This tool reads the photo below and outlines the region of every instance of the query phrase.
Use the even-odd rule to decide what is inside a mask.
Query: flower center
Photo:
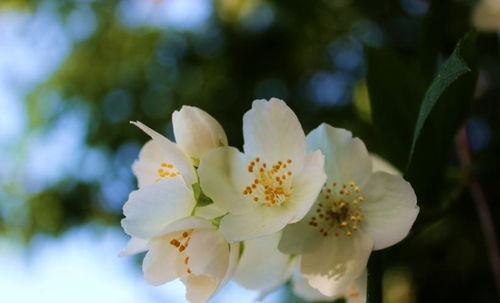
[[[191,239],[191,235],[193,231],[192,229],[190,230],[184,231],[181,233],[179,233],[179,236],[175,237],[169,242],[172,246],[176,247],[179,253],[183,253],[188,246]],[[189,256],[185,256],[184,262],[186,266],[186,272],[191,275],[192,271],[189,267]]]
[[[278,206],[285,202],[290,195],[293,189],[293,185],[290,184],[293,173],[288,167],[292,162],[291,158],[285,161],[278,161],[272,165],[268,165],[258,157],[249,163],[247,168],[249,173],[256,177],[251,185],[247,185],[242,194],[251,196],[255,202],[267,207]]]
[[[355,232],[359,230],[359,226],[364,218],[360,204],[365,200],[361,193],[361,189],[353,181],[339,186],[335,181],[331,185],[325,184],[318,198],[319,202],[314,210],[314,214],[309,221],[310,226],[317,229],[325,237],[331,234],[338,236],[342,233],[350,237]]]
[[[177,176],[181,174],[180,173],[175,167],[174,165],[175,164],[162,162],[160,165],[160,167],[157,171],[158,175],[158,177],[159,178],[155,179],[155,183],[160,181],[164,178],[172,178]]]

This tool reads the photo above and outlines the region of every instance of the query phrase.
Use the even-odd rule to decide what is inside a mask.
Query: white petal
[[[266,293],[284,284],[290,278],[294,263],[289,256],[278,251],[277,247],[280,237],[280,233],[276,233],[269,236],[263,237],[257,239],[246,241],[244,245],[244,249],[235,273],[234,280],[245,288],[259,290]]]
[[[231,243],[229,244],[230,250],[228,267],[226,271],[225,275],[222,281],[219,285],[218,287],[219,291],[223,285],[224,286],[233,276],[236,270],[239,258],[241,245],[239,241],[235,243]]]
[[[407,235],[417,216],[419,211],[415,194],[410,184],[403,179],[402,177],[381,172],[377,172],[372,175],[363,192],[365,199],[362,205],[365,219],[363,228],[370,234],[374,242],[374,248],[376,250],[391,246],[400,241]]]
[[[292,194],[291,203],[300,202],[296,204],[299,208],[297,212],[303,214],[293,219],[291,223],[303,219],[297,223],[287,225],[284,229],[282,237],[278,248],[283,252],[289,254],[296,254],[314,250],[316,246],[320,244],[323,239],[323,235],[316,229],[308,225],[310,218],[314,215],[312,205],[316,199],[324,183],[326,176],[323,171],[323,162],[324,158],[320,151],[312,152],[307,154],[303,172],[294,179],[294,185],[296,189]],[[304,210],[307,214],[304,220]]]
[[[255,177],[248,172],[248,166],[250,159],[233,147],[221,147],[207,153],[202,157],[198,171],[200,178],[200,184],[204,193],[214,201],[214,205],[222,210],[226,210],[236,214],[246,212],[254,208],[254,203],[249,196],[245,196],[243,192],[247,185],[251,185]]]
[[[367,301],[367,271],[365,270],[358,279],[356,279],[355,283],[349,287],[350,291],[348,294],[348,303],[366,303]]]
[[[293,208],[294,215],[292,219],[289,223],[299,222],[308,212],[315,201],[327,177],[324,171],[324,163],[325,159],[322,153],[318,149],[318,151],[307,153],[302,171],[294,177],[293,182],[294,189],[289,199],[285,202],[287,208]]]
[[[239,253],[239,244],[233,244],[229,245],[218,230],[214,229],[195,229],[192,234],[190,242],[186,250],[186,254],[190,256],[189,263],[189,267],[193,273],[189,275],[185,281],[187,288],[187,293],[186,297],[192,302],[204,302],[211,297],[232,277]]]
[[[170,180],[166,180],[151,184],[144,187],[131,193],[128,200],[123,207],[123,211],[126,218],[121,221],[122,226],[126,232],[130,235],[144,239],[149,239],[160,234],[161,231],[169,224],[181,218],[188,216],[194,207],[195,203],[192,191],[188,189],[182,180],[178,178],[173,178]]]
[[[190,242],[186,249],[186,254],[190,257],[189,261],[189,265],[194,275],[207,275],[219,282],[224,278],[229,262],[229,244],[218,230],[214,229],[196,229],[192,232]]]
[[[119,254],[119,257],[132,255],[144,252],[148,250],[149,248],[149,240],[146,240],[135,237],[131,237],[126,246]]]
[[[217,281],[210,277],[205,275],[195,275],[191,274],[184,281],[186,288],[186,298],[189,302],[194,303],[203,303],[207,301],[215,292],[217,288]]]
[[[186,154],[193,158],[198,159],[207,152],[220,146],[227,146],[228,143],[226,135],[221,125],[214,118],[204,111],[196,107],[190,106],[183,106],[180,111],[175,111],[172,116],[173,129],[174,131],[176,142]]]
[[[149,184],[155,183],[159,176],[158,174],[158,170],[163,162],[169,162],[165,155],[162,148],[153,140],[149,140],[151,141],[146,142],[140,151],[138,160],[136,160],[132,166],[132,169],[138,180],[138,187],[141,188]]]
[[[300,272],[300,266],[298,266],[294,272],[292,281],[293,283],[293,287],[292,289],[294,294],[303,299],[309,301],[332,301],[338,298],[335,296],[326,296],[320,293],[317,289],[313,288],[309,285],[308,280],[303,277]]]
[[[343,235],[336,237],[331,235],[325,239],[316,251],[308,253],[302,255],[301,264],[301,271],[304,277],[308,279],[309,283],[312,287],[318,289],[324,296],[334,296],[342,292],[361,275],[366,266],[373,244],[369,236],[361,232],[356,232],[350,237]]]
[[[373,172],[381,171],[384,172],[391,174],[398,175],[402,175],[401,171],[400,171],[391,164],[376,154],[370,153],[370,156],[372,160],[372,168]]]
[[[190,275],[190,277],[193,276],[196,278],[203,277],[210,279],[216,284],[216,287],[213,291],[211,287],[206,287],[206,290],[200,289],[191,289],[188,285],[187,290],[188,293],[186,297],[189,299],[195,299],[195,296],[201,300],[202,298],[211,297],[215,296],[232,277],[236,268],[238,261],[239,254],[240,250],[240,242],[237,243],[231,243],[230,246],[229,264],[224,277],[222,281],[213,279],[208,276],[202,276]],[[193,288],[200,287],[193,284]],[[205,280],[205,284],[209,282],[208,280]],[[187,279],[184,279],[185,284]],[[190,294],[194,292],[197,294]]]
[[[205,205],[207,206],[197,207],[195,210],[195,216],[197,216],[205,219],[210,220],[214,219],[223,215],[227,212],[223,210],[222,210],[212,203],[213,204]]]
[[[324,123],[309,133],[307,137],[307,146],[309,151],[313,151],[319,149],[325,155],[325,169],[328,177],[327,182],[329,184],[333,182],[340,184],[345,184],[354,181],[360,186],[364,184],[372,173],[371,160],[364,144],[360,139],[352,137],[352,133],[344,129],[336,128]]]
[[[188,216],[180,219],[171,223],[161,230],[160,234],[163,235],[170,233],[182,231],[190,229],[216,229],[216,227],[206,220],[202,218],[193,216]]]
[[[130,122],[142,130],[152,138],[156,147],[149,143],[148,149],[142,151],[138,162],[134,163],[134,171],[138,176],[144,174],[153,164],[150,162],[154,162],[161,157],[162,161],[169,163],[173,163],[175,167],[180,173],[186,184],[190,186],[197,182],[195,171],[191,159],[174,143],[155,131],[140,122]],[[155,168],[154,173],[160,168],[161,162],[159,162],[157,167]]]
[[[142,267],[143,269],[145,280],[152,285],[160,285],[175,279],[178,277],[177,265],[179,253],[175,247],[169,244],[167,238],[162,238],[151,241],[151,247],[144,259]]]
[[[265,160],[274,163],[279,160],[283,161],[291,158],[300,167],[302,160],[305,155],[305,135],[297,117],[291,109],[283,101],[273,98],[269,101],[263,100],[255,100],[252,105],[252,109],[245,113],[243,119],[244,153],[254,157],[261,157]]]
[[[304,219],[296,223],[287,225],[283,230],[282,236],[279,245],[279,250],[287,254],[300,254],[315,251],[325,239],[322,233],[318,231],[318,229],[309,225],[310,219],[315,213],[311,210]],[[315,206],[311,209],[314,210]]]
[[[306,279],[302,277],[299,270],[294,272],[293,279],[293,292],[298,296],[306,300],[311,301],[333,301],[340,298],[345,298],[348,303],[366,303],[366,293],[367,275],[366,270],[362,273],[360,277],[353,283],[343,290],[339,291],[339,293],[331,296],[326,296],[320,293],[318,290],[311,287]]]
[[[264,236],[270,235],[279,231],[285,227],[293,217],[293,213],[289,211],[285,211],[281,206],[267,208],[263,206],[261,207],[257,207],[252,211],[240,215],[232,214],[231,213],[222,218],[220,225],[220,229],[228,241],[232,242],[249,240]]]

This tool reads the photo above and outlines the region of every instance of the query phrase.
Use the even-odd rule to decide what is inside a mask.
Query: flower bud
[[[172,116],[173,128],[176,142],[185,153],[194,159],[200,159],[203,154],[219,146],[224,146],[228,144],[226,135],[222,127],[214,118],[204,111],[196,107],[190,106],[183,106],[179,111],[175,111]]]

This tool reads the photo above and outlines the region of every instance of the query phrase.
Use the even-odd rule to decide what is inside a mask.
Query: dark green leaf
[[[439,207],[439,202],[443,193],[446,168],[449,166],[454,145],[454,137],[469,115],[477,80],[476,33],[469,33],[461,40],[451,58],[458,55],[471,71],[463,74],[450,83],[443,91],[438,90],[432,93],[427,93],[426,97],[437,99],[431,107],[424,110],[424,120],[414,146],[411,162],[407,163],[407,170],[405,176],[412,184],[421,202],[430,206],[422,210],[431,212],[435,211],[431,207]],[[434,82],[443,80],[437,78]],[[431,86],[430,91],[435,89]],[[407,155],[411,155],[409,150]]]
[[[450,58],[442,66],[426,93],[422,102],[416,123],[409,155],[408,166],[411,162],[416,144],[423,126],[435,104],[440,98],[444,91],[454,82],[459,78],[459,77],[472,70],[467,65],[460,55],[461,43],[465,40],[470,39],[473,34],[469,34],[460,41]]]
[[[426,81],[429,71],[422,71],[421,62],[406,58],[388,50],[366,48],[367,74],[367,81],[372,111],[373,126],[379,148],[375,151],[402,170],[407,168],[406,179],[410,181],[416,192],[421,204],[434,205],[439,200],[443,186],[444,173],[449,164],[454,135],[464,122],[469,112],[477,76],[475,34],[468,34],[461,40],[456,51],[441,70],[440,75],[432,85]],[[418,140],[411,149],[418,115],[423,99],[434,101],[425,105],[422,115],[423,120],[419,122]],[[472,71],[464,74],[462,62]],[[413,154],[411,164],[407,164],[411,150]]]

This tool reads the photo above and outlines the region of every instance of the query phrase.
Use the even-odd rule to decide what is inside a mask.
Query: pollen
[[[191,239],[192,230],[187,230],[182,232],[177,233],[177,236],[170,240],[169,244],[177,248],[178,252],[181,253],[189,246],[189,243]],[[189,257],[186,258],[189,259]]]
[[[274,163],[268,163],[264,160],[258,157],[249,162],[247,169],[248,173],[252,174],[253,178],[253,182],[244,188],[242,194],[250,196],[253,201],[267,207],[272,207],[282,205],[290,196],[293,189],[290,176],[293,174],[288,164],[292,163],[292,159],[283,160],[279,160]]]
[[[360,230],[364,220],[362,205],[364,198],[361,192],[361,188],[353,181],[344,184],[335,182],[325,185],[321,191],[316,205],[309,220],[308,225],[312,228],[316,229],[323,237],[333,236],[338,237],[343,236],[348,237],[352,237],[354,233]]]
[[[193,273],[189,265],[190,260],[190,256],[186,255],[186,250],[189,246],[191,239],[193,229],[188,229],[190,230],[186,230],[173,233],[173,238],[168,242],[177,249],[177,253],[180,254],[179,259],[180,260],[184,259],[185,271],[188,275],[189,274]]]
[[[155,182],[158,182],[165,178],[172,178],[177,177],[181,173],[175,168],[174,164],[170,163],[162,162],[159,169],[158,168],[157,173],[158,176],[155,180]]]

